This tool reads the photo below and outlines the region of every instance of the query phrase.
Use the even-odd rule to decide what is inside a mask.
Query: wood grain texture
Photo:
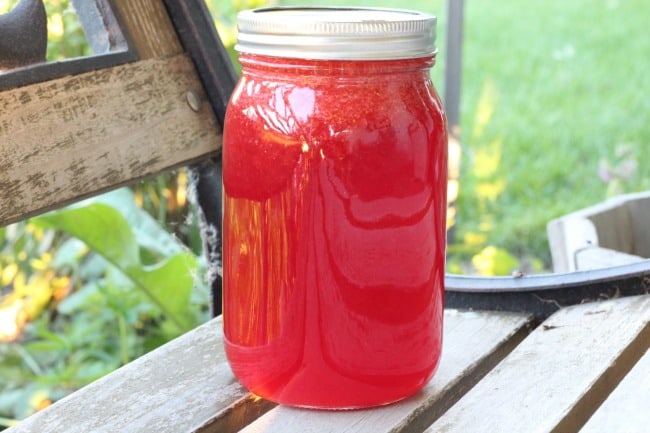
[[[347,432],[351,433],[420,432],[434,419],[450,406],[518,343],[527,333],[528,316],[506,313],[470,312],[460,312],[451,310],[445,312],[444,345],[440,366],[433,379],[421,392],[410,398],[382,408],[350,411],[314,411],[283,407],[275,408],[244,429],[244,433],[277,433],[295,432],[308,433]]]
[[[163,60],[152,59],[28,86],[0,93],[0,226],[34,214],[158,173],[163,170],[188,163],[217,152],[221,141],[220,131],[189,58],[181,55]],[[195,92],[203,102],[197,113],[187,103],[187,91]]]
[[[647,228],[648,215],[650,215],[650,191],[643,193],[638,193],[634,195],[629,195],[626,204],[630,214],[630,219],[634,242],[634,247],[633,254],[650,258],[650,232]]]
[[[598,245],[598,234],[597,229],[593,222],[587,218],[579,216],[570,215],[550,221],[547,225],[547,234],[549,241],[553,264],[553,271],[557,273],[571,272],[577,270],[575,256],[576,251]]]
[[[579,433],[613,433],[646,432],[650,429],[649,425],[650,419],[649,409],[650,399],[650,349],[644,355],[582,429]]]
[[[468,393],[436,422],[428,431],[449,433],[460,432],[543,432],[566,433],[578,431],[621,379],[631,368],[650,345],[650,296],[646,295],[588,304],[563,309],[549,318],[529,336]]]
[[[173,56],[182,52],[182,48],[162,0],[113,0],[118,15],[124,31],[129,35],[129,41],[137,53],[140,59],[144,59]]]
[[[63,432],[69,433],[148,432],[166,433],[207,431],[204,426],[222,419],[230,426],[239,423],[237,406],[260,406],[260,400],[252,397],[239,385],[231,372],[222,349],[222,318],[217,318],[91,384],[9,429],[6,433],[30,433]]]

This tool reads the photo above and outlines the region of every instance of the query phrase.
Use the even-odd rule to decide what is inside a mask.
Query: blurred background
[[[650,78],[646,63],[650,57],[650,38],[644,37],[650,15],[650,3],[643,0],[492,0],[464,0],[459,142],[461,155],[455,160],[461,180],[450,224],[447,271],[455,273],[482,275],[508,275],[515,271],[530,273],[550,272],[551,264],[545,228],[547,221],[618,194],[650,189],[650,168],[641,163],[650,156]],[[180,170],[50,214],[0,228],[0,430],[45,407],[69,393],[209,319],[209,297],[197,220],[188,191],[188,172]],[[92,54],[69,0],[45,0],[48,16],[48,61]],[[220,35],[236,62],[233,46],[236,39],[236,14],[239,10],[270,5],[350,5],[404,8],[404,1],[326,1],[207,0]],[[447,0],[412,0],[406,7],[437,14],[439,55],[431,77],[442,94],[446,61]],[[97,232],[112,233],[125,241],[140,256],[129,269],[119,267],[121,248],[97,238]],[[93,219],[100,212],[103,220],[71,234],[70,220]],[[0,15],[11,9],[17,0],[0,0]]]

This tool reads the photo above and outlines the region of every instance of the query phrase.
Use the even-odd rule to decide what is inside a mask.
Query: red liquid
[[[440,101],[427,75],[432,59],[371,62],[303,61],[243,55],[244,74],[233,95],[226,119],[223,156],[225,199],[224,234],[224,325],[226,352],[235,376],[253,393],[283,404],[325,408],[351,408],[384,404],[409,396],[428,383],[439,361],[442,329],[447,164],[445,120]]]

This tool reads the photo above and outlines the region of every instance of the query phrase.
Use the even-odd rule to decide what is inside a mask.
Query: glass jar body
[[[243,73],[228,106],[224,131],[223,165],[224,197],[223,257],[224,267],[224,328],[226,353],[235,376],[253,393],[279,403],[308,407],[343,409],[387,404],[413,394],[429,381],[437,365],[441,351],[446,220],[447,141],[445,115],[428,73],[434,58],[382,61],[313,61],[241,54]]]

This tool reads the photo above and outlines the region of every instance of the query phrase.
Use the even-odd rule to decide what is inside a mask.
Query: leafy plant
[[[14,237],[5,238],[5,249],[21,248],[22,258],[31,264],[26,267],[21,263],[2,267],[3,284],[13,289],[7,297],[20,301],[23,320],[14,323],[22,333],[20,340],[10,341],[0,346],[0,414],[5,420],[0,423],[9,424],[11,419],[20,419],[45,405],[86,384],[207,320],[208,287],[202,277],[205,263],[159,225],[154,218],[137,206],[133,192],[128,189],[122,189],[3,229]],[[39,247],[54,253],[29,260],[27,255],[38,256]],[[12,256],[2,254],[3,260],[10,263]],[[0,310],[0,318],[6,309],[4,302]]]
[[[45,5],[48,17],[48,39],[47,60],[52,61],[85,56],[92,54],[92,50],[89,46],[82,28],[70,0],[45,0]]]
[[[237,38],[237,27],[236,16],[239,11],[249,9],[257,8],[263,6],[267,6],[277,3],[273,0],[206,0],[206,3],[212,16],[220,38],[224,44],[236,69],[240,69],[239,63],[237,59],[238,55],[234,48]]]

